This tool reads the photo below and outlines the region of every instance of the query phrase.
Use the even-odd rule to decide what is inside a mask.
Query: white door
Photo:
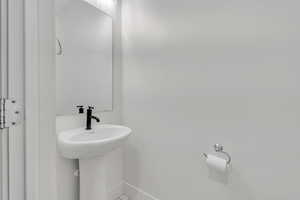
[[[0,93],[2,98],[14,99],[19,104],[24,105],[24,27],[23,19],[24,13],[24,4],[23,0],[1,0],[1,68],[0,66],[1,82]],[[24,159],[25,155],[24,135],[24,122],[7,128],[0,131],[0,155],[1,181],[0,200],[21,200],[25,199],[25,163]]]

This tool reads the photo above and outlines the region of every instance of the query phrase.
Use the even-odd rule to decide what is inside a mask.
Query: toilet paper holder
[[[223,145],[219,144],[215,144],[214,147],[214,148],[216,152],[224,154],[227,158],[227,165],[228,165],[230,164],[232,159],[231,158],[230,154],[224,151],[224,149]],[[206,153],[203,153],[203,155],[206,159],[208,157]]]

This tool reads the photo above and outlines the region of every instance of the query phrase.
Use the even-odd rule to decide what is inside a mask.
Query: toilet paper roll
[[[207,157],[207,161],[206,159],[207,166],[211,169],[221,172],[226,172],[227,168],[227,161],[225,159],[212,155],[208,154]]]

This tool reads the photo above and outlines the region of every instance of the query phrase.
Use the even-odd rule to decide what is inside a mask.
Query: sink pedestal
[[[112,194],[109,186],[110,181],[109,176],[110,172],[109,159],[107,159],[107,155],[111,152],[122,146],[131,133],[131,129],[127,127],[117,125],[102,124],[94,126],[92,130],[86,130],[84,127],[66,131],[60,133],[57,140],[60,153],[66,158],[71,159],[79,159],[80,181],[80,200],[106,200],[110,199]]]
[[[102,157],[95,157],[97,158],[85,159],[79,159],[80,179],[80,200],[106,200],[108,199],[107,182],[107,173],[105,159]]]

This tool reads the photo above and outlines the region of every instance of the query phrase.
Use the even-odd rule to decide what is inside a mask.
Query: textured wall
[[[203,199],[245,200],[292,199],[300,195],[299,186],[300,151],[298,146],[300,126],[300,68],[299,51],[300,17],[298,1],[260,0],[247,1],[243,0],[231,0],[227,1],[215,0],[206,1],[202,0],[123,0],[123,123],[134,130],[126,151],[125,173],[127,182],[162,200]],[[200,153],[211,151],[213,143],[222,143],[233,156],[233,169],[227,185],[210,178]]]

